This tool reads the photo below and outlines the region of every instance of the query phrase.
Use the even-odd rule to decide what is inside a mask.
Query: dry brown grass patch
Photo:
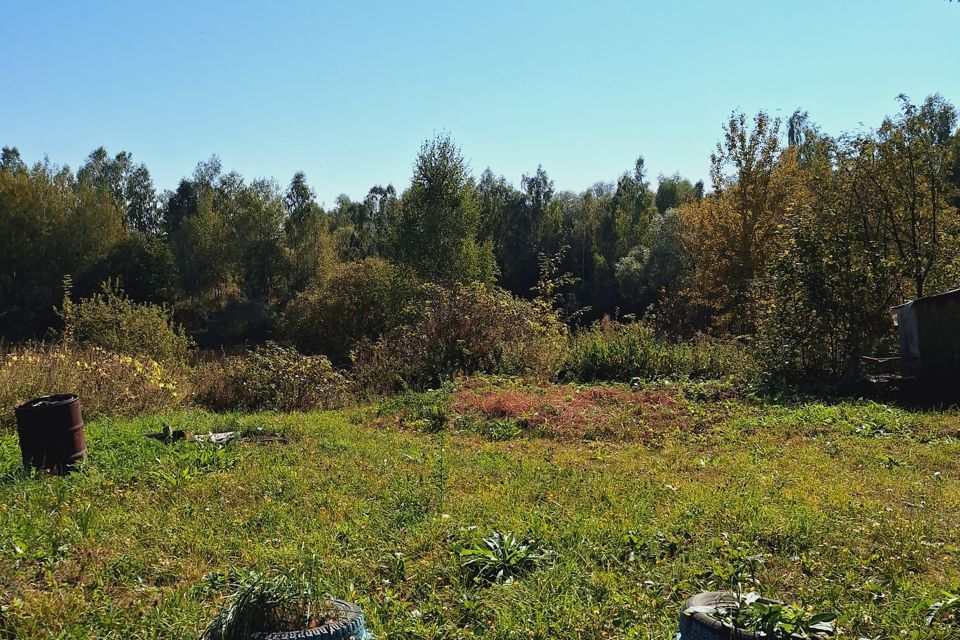
[[[696,428],[696,422],[691,420],[685,402],[672,390],[633,390],[627,387],[601,386],[582,387],[569,385],[547,385],[539,387],[501,387],[481,381],[471,381],[460,387],[453,394],[451,408],[458,416],[472,416],[483,420],[504,419],[515,420],[532,434],[566,441],[583,440],[638,441],[653,443],[667,433]]]

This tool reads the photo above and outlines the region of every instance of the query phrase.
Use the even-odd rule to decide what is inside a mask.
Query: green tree
[[[627,309],[633,312],[642,312],[665,296],[669,296],[686,285],[689,267],[684,245],[679,212],[675,209],[669,209],[663,214],[655,215],[647,231],[645,244],[637,246],[616,263],[616,278]]]
[[[865,177],[880,196],[876,201],[884,214],[901,274],[912,282],[912,295],[919,298],[927,293],[930,280],[942,285],[942,268],[947,260],[951,260],[956,245],[950,242],[959,231],[956,208],[952,205],[956,186],[952,183],[953,159],[953,133],[957,120],[956,109],[939,95],[929,96],[921,106],[913,105],[906,96],[900,96],[901,112],[895,117],[885,119],[877,133],[875,141],[865,146],[865,150],[876,151],[876,163],[869,168]]]
[[[396,191],[391,183],[386,186],[376,185],[370,189],[364,201],[364,206],[367,211],[366,218],[369,222],[367,235],[369,239],[361,245],[366,247],[365,256],[378,255],[385,253],[389,230],[393,225],[398,215],[399,201]]]
[[[172,251],[164,240],[155,236],[139,233],[133,233],[112,247],[104,258],[81,273],[74,279],[76,294],[82,297],[89,297],[101,290],[101,283],[107,280],[115,281],[133,301],[170,305],[176,301],[178,293],[177,271]]]
[[[275,183],[265,180],[258,180],[237,190],[229,208],[228,220],[230,236],[229,242],[233,252],[232,261],[236,265],[242,294],[247,298],[271,302],[282,289],[288,270],[285,251],[285,225],[286,213],[284,203]]]
[[[490,282],[496,277],[496,267],[491,244],[478,242],[480,218],[474,185],[468,166],[459,149],[447,135],[440,135],[424,143],[415,164],[411,187],[403,194],[398,219],[392,231],[391,254],[397,262],[409,265],[422,279],[443,283],[478,281]]]
[[[168,199],[166,219],[170,243],[173,250],[183,293],[195,302],[202,302],[207,295],[212,293],[217,304],[223,304],[226,299],[226,289],[233,270],[231,260],[235,252],[230,244],[231,232],[228,210],[223,204],[230,199],[225,189],[218,190],[206,165],[200,164],[193,180],[183,179],[175,194]]]
[[[0,152],[0,171],[6,171],[12,173],[21,173],[27,171],[27,167],[23,160],[17,147],[10,147],[4,146]]]
[[[390,232],[397,220],[399,203],[394,187],[376,185],[370,189],[363,201],[353,201],[343,193],[336,200],[336,208],[332,213],[332,222],[341,258],[351,260],[389,253]]]
[[[305,173],[297,172],[293,177],[284,195],[284,205],[286,210],[287,222],[292,228],[301,224],[308,218],[314,215],[319,209],[313,190],[307,183]]]
[[[162,227],[162,218],[158,200],[149,171],[144,164],[135,164],[129,152],[121,152],[111,159],[104,147],[99,147],[90,154],[77,173],[77,181],[107,193],[125,213],[125,224],[129,230],[147,233],[159,233]]]
[[[507,229],[521,198],[520,192],[502,176],[498,176],[488,167],[482,174],[476,188],[476,195],[480,220],[477,237],[483,241],[492,241],[494,253],[503,278],[505,258],[510,249],[507,239]]]
[[[64,275],[82,273],[104,258],[111,249],[126,236],[123,226],[124,214],[110,194],[89,184],[78,182],[70,171],[44,162],[27,169],[12,150],[7,150],[0,172],[0,331],[7,337],[40,337],[57,322],[52,310],[60,298],[61,283]]]
[[[162,210],[163,230],[169,234],[176,233],[186,219],[195,215],[198,210],[198,191],[196,185],[188,179],[182,179],[174,192],[167,192]]]
[[[646,179],[644,158],[640,156],[636,162],[633,174],[623,174],[617,184],[612,203],[616,238],[615,253],[606,256],[612,265],[640,243],[655,212],[655,198]]]
[[[677,208],[691,201],[695,198],[694,186],[686,179],[677,174],[668,177],[660,176],[655,200],[657,210],[660,214],[664,214],[667,210]]]
[[[327,275],[337,262],[337,250],[329,229],[328,219],[321,207],[316,202],[314,193],[307,183],[303,172],[298,172],[293,178],[284,195],[284,203],[286,210],[286,220],[285,224],[287,251],[289,266],[288,289],[288,298],[316,283]]]
[[[750,125],[743,113],[733,113],[724,127],[724,137],[711,157],[711,175],[715,192],[701,200],[691,201],[681,209],[686,249],[694,267],[691,286],[696,298],[714,310],[714,329],[721,333],[750,334],[754,331],[759,312],[757,292],[758,281],[764,274],[777,250],[777,232],[785,210],[798,195],[802,181],[795,154],[790,154],[785,162],[780,162],[782,151],[779,135],[780,121],[760,112]]]
[[[502,177],[495,178],[491,170],[485,171],[477,188],[482,222],[482,236],[491,238],[500,274],[500,285],[514,293],[529,297],[538,277],[538,255],[546,249],[544,236],[546,215],[554,193],[554,183],[540,165],[533,175],[523,175],[519,192]]]

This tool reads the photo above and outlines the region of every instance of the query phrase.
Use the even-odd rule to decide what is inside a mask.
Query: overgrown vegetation
[[[302,172],[283,191],[272,180],[252,180],[224,171],[216,157],[202,163],[172,191],[157,195],[146,167],[134,163],[130,154],[95,150],[75,173],[46,162],[27,167],[16,148],[4,147],[0,166],[0,335],[15,340],[48,336],[62,324],[53,313],[64,277],[73,276],[80,302],[67,298],[62,306],[64,329],[83,342],[160,360],[183,356],[185,337],[169,323],[169,312],[140,305],[165,303],[201,347],[248,345],[278,339],[346,368],[357,354],[358,376],[378,390],[428,386],[459,372],[524,372],[549,377],[557,373],[555,317],[578,334],[565,370],[571,379],[720,375],[742,369],[739,344],[749,344],[756,367],[768,383],[835,381],[851,374],[858,356],[891,350],[889,306],[958,285],[955,257],[960,229],[960,138],[955,107],[937,94],[916,103],[901,95],[899,111],[873,129],[830,137],[799,109],[784,123],[767,113],[730,115],[711,161],[710,190],[674,174],[650,185],[642,156],[628,173],[580,193],[558,190],[542,166],[522,178],[518,189],[488,169],[475,179],[461,151],[448,135],[438,135],[421,146],[408,189],[374,186],[360,202],[343,196],[328,210],[319,205]],[[544,298],[543,264],[560,277]],[[448,321],[455,304],[469,317],[462,328]],[[607,317],[630,319],[624,326],[595,322]]]
[[[475,284],[449,289],[433,285],[423,287],[417,299],[408,310],[409,322],[385,334],[379,341],[362,345],[357,351],[353,373],[361,388],[379,392],[393,392],[409,388],[422,389],[438,385],[445,379],[474,373],[519,374],[546,377],[555,375],[562,360],[566,337],[566,329],[552,313],[499,289],[480,284]]]
[[[201,364],[197,372],[197,402],[203,406],[219,410],[278,411],[303,411],[320,408],[341,407],[348,399],[349,390],[347,380],[332,368],[329,360],[323,356],[305,356],[291,348],[286,348],[268,342],[243,355],[226,357]]]
[[[202,640],[246,640],[253,635],[261,633],[292,631],[312,628],[336,621],[336,611],[327,604],[321,594],[316,593],[314,585],[308,576],[284,574],[266,575],[256,571],[252,571],[235,584],[226,604],[202,634]]]
[[[707,185],[676,174],[650,177],[642,154],[622,172],[581,191],[563,190],[540,165],[513,183],[488,168],[481,171],[445,132],[423,141],[406,185],[375,185],[362,197],[321,204],[302,171],[284,187],[272,178],[243,177],[212,156],[162,194],[130,153],[95,149],[75,170],[44,160],[29,166],[13,146],[0,150],[0,639],[252,638],[263,632],[315,628],[337,616],[327,593],[361,605],[377,638],[405,640],[644,640],[673,637],[682,602],[699,591],[733,591],[735,602],[702,609],[727,626],[773,640],[802,640],[834,632],[841,638],[928,640],[960,639],[960,411],[921,410],[846,397],[861,357],[895,351],[890,306],[960,286],[960,132],[956,107],[936,93],[917,102],[900,95],[893,115],[853,132],[825,132],[800,108],[788,118],[734,111],[719,128]],[[64,477],[23,468],[12,408],[27,399],[54,393],[80,394],[89,455]],[[435,29],[431,49],[470,69],[469,49]],[[509,24],[560,37],[555,20],[529,27],[513,15]],[[526,74],[546,86],[537,54]],[[371,78],[388,98],[397,83]],[[192,98],[174,80],[167,94]],[[101,22],[86,15],[84,33]]]
[[[637,323],[620,323],[605,319],[573,334],[562,375],[566,379],[581,381],[611,381],[628,382],[636,377],[646,380],[667,377],[685,377],[707,379],[717,379],[736,376],[748,381],[755,367],[746,348],[734,342],[713,340],[705,338],[687,342],[670,342],[656,335],[650,327]]]
[[[591,438],[556,438],[530,430],[507,441],[490,439],[458,423],[461,385],[344,412],[255,416],[209,414],[198,411],[87,421],[90,456],[82,470],[64,478],[25,474],[14,434],[0,433],[0,622],[18,638],[198,637],[230,604],[251,571],[273,579],[278,574],[307,580],[310,594],[333,594],[362,606],[371,632],[383,638],[663,638],[672,636],[684,598],[701,590],[728,589],[732,581],[803,609],[793,612],[810,622],[808,610],[837,612],[837,637],[939,639],[954,637],[960,519],[960,425],[954,412],[913,412],[873,403],[775,405],[743,402],[719,389],[691,381],[611,390],[633,395],[662,437],[628,439],[595,431]],[[165,443],[144,436],[165,426],[197,433],[270,427],[288,435],[288,444],[241,438],[220,447],[185,441]],[[565,398],[600,397],[606,388],[558,384],[556,389],[526,385],[525,393],[561,406]],[[669,408],[699,426],[679,430],[654,420],[656,392],[677,399]],[[490,380],[468,385],[478,391]]]
[[[65,393],[76,393],[81,397],[84,413],[91,417],[101,415],[126,416],[174,409],[191,399],[193,388],[191,372],[182,364],[155,361],[149,358],[118,354],[96,347],[56,344],[12,348],[0,353],[0,404],[3,408],[0,424],[10,426],[14,421],[13,406],[42,395]]]

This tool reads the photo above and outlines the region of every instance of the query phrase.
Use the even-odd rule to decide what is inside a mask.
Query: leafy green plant
[[[152,470],[151,475],[158,484],[171,488],[177,487],[188,483],[205,474],[226,471],[236,465],[237,457],[233,452],[224,447],[200,445],[197,449],[192,444],[190,449],[171,459],[165,459],[163,464]]]
[[[713,605],[694,606],[686,609],[685,614],[703,613],[717,619],[732,631],[736,630],[757,633],[772,640],[801,640],[832,635],[835,629],[834,625],[837,615],[832,612],[815,613],[810,607],[802,607],[763,599],[756,593],[735,593],[733,600],[723,600]]]
[[[192,458],[189,465],[201,472],[214,472],[227,470],[236,464],[236,457],[228,453],[228,450],[222,447],[213,447],[201,446]]]
[[[932,604],[928,607],[926,619],[926,625],[931,626],[937,622],[941,622],[952,625],[960,625],[960,588],[953,591],[945,591],[943,594],[944,598]]]
[[[326,599],[321,597],[312,583],[303,576],[286,574],[266,575],[257,571],[253,571],[233,584],[233,590],[224,606],[203,633],[202,640],[244,640],[259,632],[286,631],[314,628],[337,620],[337,612]]]
[[[496,418],[483,421],[479,426],[478,431],[489,440],[495,442],[512,440],[521,436],[524,431],[519,420],[507,418]]]
[[[425,430],[429,433],[441,433],[446,430],[449,420],[449,414],[447,406],[443,403],[436,403],[426,406],[422,415]]]
[[[488,583],[498,583],[514,579],[555,558],[555,552],[544,547],[538,539],[521,540],[511,533],[505,533],[495,530],[490,537],[485,538],[478,544],[462,549],[459,553],[461,570],[475,582]]]
[[[643,560],[654,562],[675,557],[681,549],[681,539],[658,530],[653,536],[648,537],[634,531],[629,531],[621,538],[625,547],[624,560],[628,562]]]

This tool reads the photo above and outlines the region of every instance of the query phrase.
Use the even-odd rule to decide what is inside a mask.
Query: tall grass
[[[113,353],[99,347],[83,347],[57,343],[49,345],[34,345],[11,348],[0,354],[0,425],[12,425],[14,421],[13,406],[37,396],[61,393],[75,393],[80,395],[85,416],[110,415],[132,415],[176,408],[191,395],[191,383],[187,367],[173,363],[160,363],[150,358],[129,356]]]
[[[752,359],[743,346],[730,342],[702,339],[689,342],[673,343],[657,337],[649,327],[636,323],[621,323],[605,319],[573,334],[567,359],[561,375],[563,379],[581,381],[629,381],[634,378],[651,379],[670,377],[683,377],[709,379],[737,376],[747,377],[756,369]]]

